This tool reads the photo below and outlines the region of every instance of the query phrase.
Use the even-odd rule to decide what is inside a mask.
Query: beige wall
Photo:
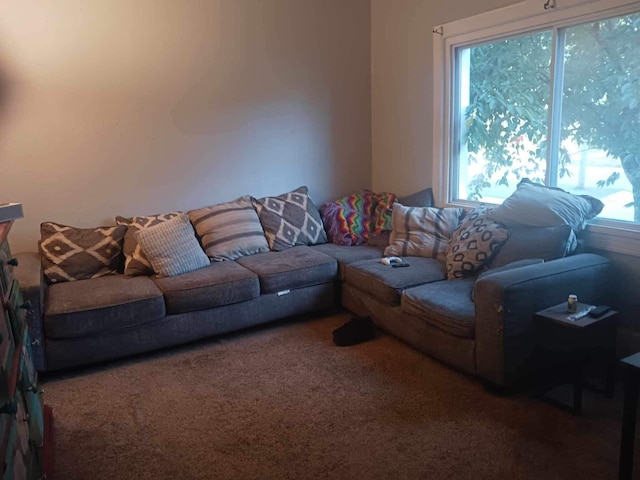
[[[81,227],[112,223],[115,215],[149,214],[176,209],[185,210],[231,199],[244,194],[279,194],[306,183],[316,203],[371,185],[370,5],[368,0],[62,0],[4,0],[0,5],[0,200],[23,202],[26,218],[16,223],[10,236],[14,251],[36,249],[39,222],[50,220]]]
[[[451,0],[445,1],[417,0],[371,0],[372,68],[372,170],[374,190],[386,190],[404,194],[432,185],[432,90],[433,86],[432,73],[433,27],[437,25],[516,3],[514,0]]]

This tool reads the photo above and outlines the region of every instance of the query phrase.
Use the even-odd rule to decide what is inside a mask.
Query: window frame
[[[548,29],[557,35],[558,29],[581,23],[598,20],[604,16],[617,16],[640,11],[638,0],[527,0],[502,8],[433,27],[433,186],[436,203],[443,206],[460,206],[468,208],[479,204],[473,201],[459,200],[453,201],[451,183],[455,176],[452,161],[456,147],[454,122],[456,98],[454,65],[456,48],[492,41],[511,36]],[[588,247],[640,257],[640,225],[607,219],[594,219],[587,227],[584,236]]]

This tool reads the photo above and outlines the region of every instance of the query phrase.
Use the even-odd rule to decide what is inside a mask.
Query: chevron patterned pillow
[[[56,283],[94,278],[118,273],[122,260],[122,245],[127,226],[98,227],[94,228],[77,228],[50,222],[43,222],[40,227],[41,233],[40,249],[42,264],[45,276],[49,282]]]
[[[123,225],[127,226],[123,247],[125,258],[124,274],[129,276],[146,275],[152,275],[154,272],[150,262],[142,251],[135,235],[138,231],[154,226],[180,215],[180,212],[169,212],[171,213],[143,216],[126,217],[116,216],[116,224]]]

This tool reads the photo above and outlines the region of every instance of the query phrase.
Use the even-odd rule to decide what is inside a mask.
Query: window
[[[447,203],[487,202],[499,203],[513,192],[519,180],[525,177],[575,193],[591,195],[602,200],[606,207],[597,219],[602,231],[611,233],[612,228],[639,232],[635,238],[640,240],[640,4],[625,0],[548,0],[531,0],[514,6],[434,28],[434,114],[435,179],[439,179],[438,200]]]

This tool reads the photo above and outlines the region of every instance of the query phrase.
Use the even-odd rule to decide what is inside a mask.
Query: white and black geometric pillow
[[[265,197],[261,199],[253,199],[253,203],[258,215],[270,249],[274,251],[279,251],[300,245],[313,245],[327,242],[326,233],[318,209],[309,197],[307,186],[302,186],[288,193],[273,197]]]
[[[51,222],[43,222],[41,226],[41,235],[40,248],[42,264],[45,276],[49,282],[55,283],[94,278],[118,273],[119,268],[122,262],[122,244],[127,227],[121,226],[86,228],[76,228]]]
[[[489,262],[508,238],[508,231],[499,224],[486,216],[493,210],[481,207],[473,210],[465,217],[458,228],[454,233],[446,252],[446,266],[448,279],[464,278],[473,275],[480,267]]]
[[[141,250],[139,243],[135,235],[138,231],[154,226],[178,216],[181,212],[169,212],[171,213],[143,216],[126,217],[116,216],[116,224],[127,226],[123,247],[125,258],[124,274],[129,276],[146,275],[152,275],[154,272],[150,262]]]

